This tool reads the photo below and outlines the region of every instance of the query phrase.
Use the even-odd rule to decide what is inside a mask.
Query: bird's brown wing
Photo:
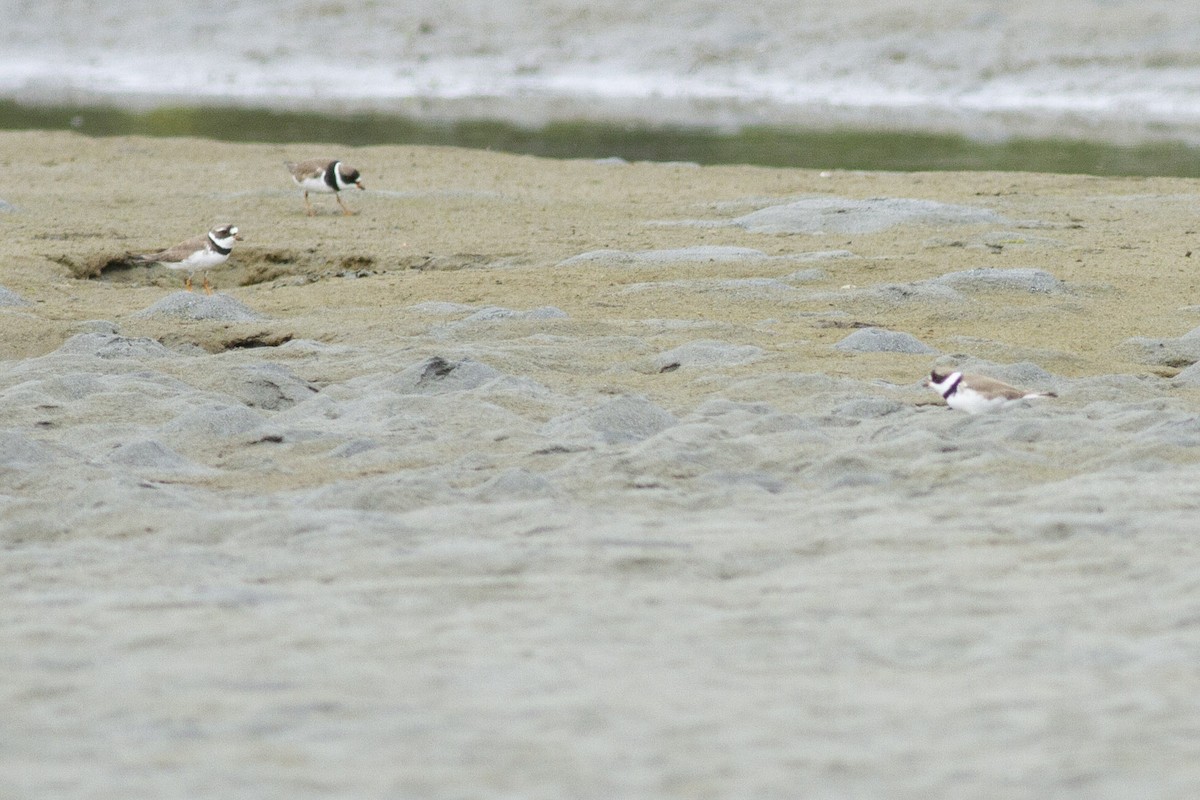
[[[334,162],[329,160],[319,159],[312,159],[300,162],[286,162],[286,166],[295,180],[300,181],[307,179],[320,177],[323,171],[327,169]]]
[[[1028,392],[991,378],[979,375],[971,375],[966,378],[970,386],[983,393],[999,396],[1009,399],[1019,399],[1024,397]]]
[[[205,246],[207,239],[207,235],[202,235],[187,240],[160,252],[141,256],[142,260],[152,262],[172,263],[182,261],[197,250]]]

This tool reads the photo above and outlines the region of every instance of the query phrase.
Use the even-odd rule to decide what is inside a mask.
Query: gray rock
[[[51,444],[31,439],[23,434],[12,431],[0,431],[0,465],[8,467],[17,467],[52,463],[60,459],[60,449]]]
[[[541,307],[526,311],[520,311],[494,306],[481,309],[461,320],[458,324],[465,324],[503,320],[530,320],[566,318],[568,315],[560,309],[550,306]]]
[[[850,258],[858,258],[857,254],[853,253],[851,250],[837,250],[813,251],[795,254],[790,257],[794,260],[804,262],[834,260]]]
[[[606,443],[634,442],[643,440],[677,424],[679,420],[671,413],[644,398],[629,396],[623,396],[588,411],[586,418],[591,428],[598,432]]]
[[[1142,337],[1134,337],[1126,340],[1117,347],[1117,352],[1137,362],[1174,367],[1187,367],[1200,361],[1200,326],[1176,338],[1161,339]],[[1184,381],[1191,380],[1187,376]]]
[[[422,394],[431,395],[470,390],[501,378],[502,374],[489,366],[472,360],[450,361],[437,355],[410,366],[386,384],[387,388],[402,394]]]
[[[757,471],[737,471],[715,470],[702,476],[703,481],[721,488],[741,488],[745,487],[762,490],[770,494],[778,494],[787,488],[787,483],[777,476],[767,472]]]
[[[317,508],[353,509],[372,512],[407,512],[424,506],[449,504],[464,499],[459,491],[453,487],[442,477],[425,473],[403,472],[370,479],[336,482],[316,489],[304,496],[305,507]]]
[[[922,281],[907,283],[888,283],[862,287],[852,287],[812,294],[807,299],[814,301],[826,300],[835,303],[842,303],[847,300],[896,305],[907,305],[923,303],[933,304],[944,307],[950,304],[957,305],[969,302],[966,297],[950,287]]]
[[[308,354],[346,354],[355,352],[356,348],[322,342],[310,339],[298,338],[281,343],[277,349],[281,352],[292,352]]]
[[[856,330],[835,345],[835,349],[852,352],[892,352],[912,354],[933,354],[939,352],[926,345],[910,334],[902,332],[895,332],[873,327]]]
[[[135,314],[135,317],[169,316],[195,320],[209,320],[231,322],[245,322],[265,319],[264,315],[254,311],[231,296],[226,294],[203,295],[198,293],[179,291],[171,294],[147,308]]]
[[[783,277],[780,280],[791,283],[805,283],[816,282],[828,279],[829,275],[824,269],[818,268],[808,268],[810,269],[799,270]]]
[[[1189,338],[1185,337],[1171,339],[1159,339],[1140,337],[1134,337],[1126,340],[1116,347],[1118,353],[1132,360],[1140,363],[1173,367],[1186,367],[1200,361],[1200,338]]]
[[[131,338],[109,333],[81,333],[71,337],[58,348],[57,353],[76,355],[89,355],[105,359],[129,358],[134,359],[178,357],[175,353],[157,341],[149,338]]]
[[[161,431],[176,436],[198,437],[204,439],[226,438],[246,433],[260,426],[265,421],[261,415],[244,406],[230,406],[210,404],[186,411],[164,425]]]
[[[556,307],[550,306],[542,306],[522,313],[519,318],[526,319],[540,320],[549,319],[564,319],[569,316],[566,312]]]
[[[642,397],[622,396],[600,405],[553,418],[540,428],[540,434],[551,439],[590,442],[597,440],[609,444],[618,444],[642,441],[677,424],[679,420],[671,413]]]
[[[717,293],[730,300],[760,300],[795,294],[796,288],[783,281],[775,278],[741,278],[737,279],[702,279],[639,283],[629,284],[620,291],[629,294],[651,291]]]
[[[937,305],[954,304],[966,302],[966,298],[956,290],[947,286],[920,282],[900,284],[881,284],[852,292],[855,298],[869,299],[874,301],[897,305],[916,303],[929,303]]]
[[[932,280],[932,283],[948,286],[960,291],[1022,291],[1034,293],[1056,293],[1064,291],[1064,284],[1048,272],[1038,269],[1026,268],[998,269],[980,268],[946,274]]]
[[[424,314],[447,316],[458,314],[468,314],[476,310],[475,306],[445,301],[428,301],[408,306],[406,310]]]
[[[891,479],[887,474],[879,470],[876,462],[866,458],[850,454],[839,454],[821,460],[805,471],[809,477],[822,483],[831,488],[880,486],[889,483]]]
[[[273,411],[285,409],[310,398],[318,391],[318,387],[298,377],[286,367],[270,363],[260,363],[237,368],[220,387],[249,406]]]
[[[1190,385],[1200,385],[1200,362],[1196,362],[1185,368],[1174,377],[1175,381],[1181,384]]]
[[[501,501],[517,499],[529,499],[553,496],[557,493],[554,484],[543,476],[518,468],[512,468],[505,471],[491,478],[475,489],[474,494],[477,499],[488,501]]]
[[[338,458],[349,458],[380,447],[379,443],[373,440],[368,439],[358,438],[337,447],[330,451],[329,455]]]
[[[1017,363],[995,366],[989,369],[989,374],[1005,382],[1033,390],[1039,389],[1044,390],[1051,386],[1055,381],[1054,376],[1043,368],[1036,364],[1026,361]]]
[[[724,246],[698,246],[686,248],[637,251],[629,251],[606,249],[585,252],[562,261],[556,266],[576,266],[581,265],[604,266],[647,266],[686,263],[714,263],[756,261],[770,259],[764,252],[751,248]]]
[[[167,471],[191,471],[208,469],[188,460],[158,441],[150,439],[129,442],[121,445],[111,452],[107,459],[110,463],[131,467]]]
[[[784,294],[791,294],[796,291],[794,287],[777,278],[752,278],[726,279],[717,282],[715,288],[720,291],[729,293],[733,296],[741,298],[756,297]]]
[[[0,307],[27,306],[32,304],[16,293],[4,287],[0,286]],[[3,206],[0,206],[1,211]]]
[[[711,340],[700,340],[690,342],[659,354],[653,361],[656,371],[663,371],[680,367],[697,368],[710,368],[738,366],[754,362],[762,357],[764,352],[761,348],[751,345],[737,345],[726,342]]]
[[[911,224],[938,226],[1003,222],[1004,218],[990,210],[917,199],[899,198],[878,198],[859,200],[834,197],[811,197],[783,205],[768,207],[734,219],[729,224],[755,232],[768,233],[799,233],[808,234],[831,233],[860,234],[877,232],[900,225]]]
[[[59,374],[50,374],[38,381],[38,388],[48,398],[58,401],[72,402],[102,392],[107,392],[113,389],[113,383],[95,372],[75,371],[65,371]]]
[[[1190,415],[1181,419],[1168,419],[1154,425],[1140,434],[1138,439],[1168,442],[1175,446],[1193,448],[1200,445],[1200,419]]]

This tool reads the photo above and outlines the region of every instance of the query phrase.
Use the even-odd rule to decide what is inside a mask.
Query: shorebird
[[[192,287],[192,279],[195,272],[204,272],[204,288],[207,294],[212,294],[212,289],[205,271],[226,262],[231,252],[234,242],[242,239],[236,225],[224,224],[213,228],[207,234],[189,239],[162,251],[138,256],[137,260],[147,263],[160,263],[171,270],[186,270],[185,288],[190,291]]]
[[[1026,391],[985,376],[964,373],[959,371],[944,372],[934,368],[925,384],[936,391],[943,397],[950,408],[961,410],[971,414],[976,414],[997,410],[1017,400],[1025,399],[1058,397],[1055,393],[1050,392],[1042,393]]]
[[[354,213],[345,205],[340,196],[340,191],[355,186],[360,189],[365,189],[360,179],[359,171],[337,160],[314,159],[301,162],[284,162],[296,184],[302,188],[308,216],[313,216],[315,212],[308,198],[309,192],[333,192],[345,215],[350,215]]]

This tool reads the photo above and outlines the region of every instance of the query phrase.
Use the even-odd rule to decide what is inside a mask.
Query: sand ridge
[[[1050,367],[1076,374],[1135,370],[1112,356],[1112,348],[1131,336],[1178,336],[1193,322],[1182,309],[1196,287],[1190,270],[1192,182],[1168,179],[1103,179],[1003,174],[868,174],[681,165],[568,162],[433,148],[370,148],[341,155],[372,175],[373,192],[355,192],[360,216],[343,220],[330,207],[313,220],[294,213],[299,200],[281,164],[285,157],[331,147],[231,146],[193,140],[87,139],[67,135],[7,134],[7,151],[40,173],[36,183],[6,193],[21,212],[7,214],[9,290],[34,294],[49,319],[106,318],[144,308],[173,282],[139,270],[104,281],[76,282],[69,275],[97,257],[157,246],[226,218],[237,220],[247,237],[217,279],[263,313],[321,324],[349,309],[440,300],[518,308],[533,305],[529,295],[562,309],[581,324],[602,324],[662,316],[663,292],[621,292],[625,284],[671,281],[779,277],[795,272],[785,260],[764,271],[761,264],[700,259],[643,270],[553,268],[572,257],[601,248],[647,251],[706,246],[745,247],[779,258],[827,250],[851,251],[818,287],[836,292],[844,286],[904,285],[971,268],[1044,268],[1074,290],[1058,296],[1001,296],[994,314],[892,302],[866,294],[834,310],[928,338],[942,351],[956,352],[948,337],[967,336],[1018,347],[1039,344],[1062,353]],[[771,234],[723,223],[808,198],[862,201],[873,196],[951,204],[1003,216],[1005,224],[897,225],[875,233]],[[818,316],[832,305],[780,293],[774,339],[833,343],[839,333]],[[679,316],[749,327],[764,316],[754,302],[710,302],[722,293],[675,292],[671,302]],[[813,351],[798,347],[786,356],[800,370]],[[9,339],[10,352],[36,353],[38,349]],[[1135,282],[1141,303],[1131,303],[1122,291]],[[358,324],[377,325],[383,315],[366,313]],[[54,291],[34,289],[55,276]],[[338,320],[343,338],[355,323]],[[43,353],[65,329],[41,342]]]

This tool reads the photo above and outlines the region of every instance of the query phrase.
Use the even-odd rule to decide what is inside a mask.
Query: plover
[[[359,171],[337,160],[330,161],[319,159],[300,162],[284,162],[296,184],[302,189],[308,215],[313,216],[315,212],[308,198],[309,192],[333,192],[345,215],[350,215],[354,213],[345,205],[340,196],[340,191],[355,186],[360,189],[365,189],[360,179]]]
[[[185,287],[190,292],[193,274],[198,271],[205,271],[226,261],[231,253],[234,242],[242,239],[236,225],[224,224],[213,228],[205,235],[192,238],[159,252],[137,256],[138,260],[147,263],[159,263],[172,270],[186,270]],[[207,294],[213,293],[206,273],[204,279],[204,288]]]
[[[1048,392],[1044,393],[1028,392],[988,377],[974,374],[965,374],[959,371],[941,371],[935,368],[924,383],[936,391],[943,397],[950,408],[961,410],[971,414],[976,414],[997,410],[1012,402],[1023,399],[1056,397],[1056,393]]]

